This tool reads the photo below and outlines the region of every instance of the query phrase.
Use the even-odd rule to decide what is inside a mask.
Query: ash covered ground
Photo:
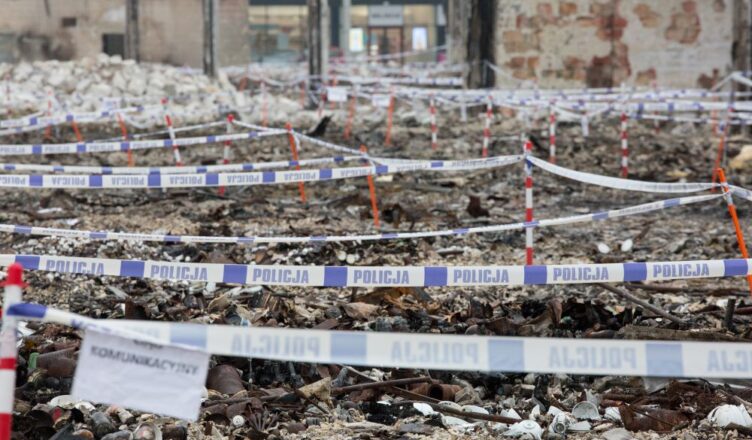
[[[58,325],[28,325],[35,333],[24,338],[20,352],[15,427],[21,438],[211,438],[371,439],[382,438],[500,438],[510,433],[503,417],[535,420],[548,438],[564,438],[548,431],[557,409],[570,413],[579,402],[592,402],[600,414],[598,420],[575,420],[566,438],[734,438],[751,432],[718,429],[704,419],[712,409],[723,404],[751,406],[752,392],[746,382],[677,381],[647,378],[398,370],[213,357],[200,422],[190,423],[99,405],[63,404],[56,410],[50,399],[69,393],[82,333]],[[598,285],[474,288],[298,288],[227,285],[27,272],[26,300],[93,317],[322,329],[576,338],[749,341],[752,303],[743,277],[615,286],[685,322],[680,325]],[[299,202],[297,184],[230,188],[221,197],[215,189],[123,190],[15,190],[0,192],[0,222],[9,224],[148,233],[233,236],[356,234],[374,231],[366,178],[305,184],[308,204]],[[524,231],[422,239],[343,243],[244,245],[110,242],[5,234],[0,237],[0,252],[193,262],[317,265],[475,265],[524,263]],[[739,258],[739,250],[724,200],[719,199],[642,215],[535,230],[535,261],[542,264]],[[383,231],[419,231],[520,222],[524,219],[523,168],[521,164],[490,170],[443,173],[422,172],[380,177],[375,182]],[[455,112],[439,113],[439,149],[432,150],[424,113],[404,105],[397,108],[391,147],[384,147],[384,114],[374,113],[355,118],[352,140],[342,140],[345,111],[338,111],[321,138],[344,145],[366,144],[374,157],[461,159],[479,157],[482,129],[480,114],[463,123]],[[718,141],[708,126],[667,123],[657,131],[651,122],[634,122],[630,129],[630,178],[664,182],[709,181]],[[546,219],[618,208],[674,197],[601,188],[564,179],[535,168],[534,172],[535,218]],[[580,126],[558,125],[558,165],[616,177],[620,160],[618,124],[614,120],[593,125],[589,138],[582,138]],[[233,143],[233,162],[259,162],[291,159],[286,136]],[[490,155],[521,154],[520,141],[501,138],[521,132],[521,124],[509,115],[496,114]],[[124,153],[43,157],[44,163],[125,166]],[[181,148],[186,164],[215,164],[221,157],[221,144]],[[169,150],[135,151],[136,165],[172,165]],[[115,125],[84,126],[86,139],[110,137],[118,133]],[[745,235],[752,238],[750,203],[740,200],[737,204]],[[731,183],[751,188],[749,165],[729,173]],[[736,157],[750,138],[734,133],[728,144],[728,157]],[[331,152],[303,142],[300,158],[331,156]],[[531,131],[541,140],[532,154],[548,157],[543,124]],[[314,111],[291,120],[304,130],[317,122]],[[73,135],[64,127],[54,133],[56,142],[70,141]],[[39,142],[40,134],[13,137],[13,142]],[[389,385],[388,380],[417,378],[413,385]],[[454,401],[448,408],[414,404]],[[732,319],[725,317],[730,299],[737,309]],[[375,380],[388,382],[376,389],[363,386]],[[14,162],[40,161],[34,155]]]

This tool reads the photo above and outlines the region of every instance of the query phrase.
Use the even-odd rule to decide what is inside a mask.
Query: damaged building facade
[[[0,62],[51,59],[68,60],[94,56],[103,52],[112,55],[125,55],[126,14],[126,0],[0,0]],[[142,61],[164,63],[183,66],[198,67],[202,66],[203,25],[202,0],[138,0],[139,55]],[[218,53],[220,65],[245,64],[251,58],[248,37],[248,0],[218,0]]]
[[[451,0],[449,6],[450,59],[477,62],[487,58],[515,79],[536,81],[542,87],[593,87],[618,86],[623,83],[648,86],[654,83],[678,87],[708,87],[730,70],[748,70],[750,61],[749,44],[750,9],[748,0],[548,0],[544,1],[522,0]],[[469,85],[509,85],[509,78],[474,68],[468,75]]]
[[[448,59],[458,63],[468,63],[467,87],[509,86],[520,80],[536,81],[541,87],[617,87],[622,83],[649,86],[653,84],[675,87],[710,87],[731,70],[750,70],[750,0],[406,0],[386,2],[375,0],[217,0],[216,50],[218,66],[245,64],[250,61],[305,60],[313,42],[306,30],[309,13],[318,5],[326,5],[328,22],[320,24],[327,38],[317,44],[325,53],[340,54],[345,41],[351,54],[386,54],[448,43]],[[0,61],[14,62],[23,59],[74,59],[94,56],[99,53],[125,54],[127,0],[0,0]],[[200,68],[203,62],[204,24],[202,5],[207,0],[138,0],[139,60]],[[382,10],[399,11],[389,23],[375,16]],[[484,67],[484,59],[500,67],[501,73]]]

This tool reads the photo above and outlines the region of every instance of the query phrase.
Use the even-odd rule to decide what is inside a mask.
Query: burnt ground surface
[[[618,438],[622,426],[637,438],[732,438],[741,433],[713,428],[704,418],[716,405],[752,401],[749,383],[724,384],[699,380],[679,382],[640,378],[397,370],[356,369],[376,380],[422,377],[432,382],[402,386],[413,395],[387,387],[343,393],[336,388],[372,380],[342,366],[213,357],[201,420],[192,424],[136,412],[124,415],[106,405],[53,408],[49,399],[69,392],[81,333],[58,325],[29,325],[37,332],[25,338],[21,348],[15,422],[18,438],[98,438],[115,431],[136,432],[136,438],[147,438],[158,430],[164,438],[499,438],[504,429],[498,422],[459,417],[475,425],[459,427],[449,413],[424,416],[409,402],[436,398],[482,407],[493,417],[510,408],[526,419],[537,404],[543,410],[536,420],[546,430],[553,416],[545,414],[550,405],[569,412],[576,403],[590,398],[604,408],[621,406],[621,421],[595,420],[588,431],[568,434],[570,438]],[[288,288],[159,281],[28,272],[25,299],[96,318],[121,318],[288,327],[461,334],[729,341],[749,341],[752,304],[743,278],[698,280],[620,287],[688,323],[680,326],[596,285],[479,288],[371,289]],[[364,179],[305,184],[309,204],[299,203],[297,184],[230,188],[220,197],[215,189],[138,190],[7,190],[0,193],[0,223],[98,230],[201,235],[299,235],[352,234],[373,231],[367,185]],[[107,242],[1,234],[0,252],[223,263],[354,265],[467,265],[524,263],[524,231],[453,237],[354,243],[239,245]],[[535,233],[535,263],[607,262],[739,258],[739,249],[724,201],[719,200],[614,220],[537,229]],[[523,169],[519,164],[503,168],[468,172],[402,174],[378,178],[376,184],[384,231],[417,231],[518,222],[524,218]],[[707,126],[666,124],[657,133],[651,123],[638,123],[630,131],[630,178],[667,182],[709,180],[718,141]],[[392,147],[383,147],[384,123],[376,118],[354,122],[355,143],[342,140],[343,118],[340,113],[322,138],[341,144],[365,143],[373,156],[448,159],[478,157],[483,129],[479,117],[463,124],[456,115],[442,115],[439,148],[431,151],[429,128],[406,115],[395,120]],[[536,168],[534,172],[535,217],[541,219],[619,208],[673,197],[600,188],[556,177]],[[590,137],[583,140],[579,126],[559,125],[558,165],[616,177],[620,159],[617,125],[613,122],[592,127]],[[287,138],[281,136],[234,144],[233,163],[290,159]],[[42,157],[42,163],[125,166],[124,153]],[[186,164],[217,163],[221,145],[181,148]],[[170,151],[136,151],[136,165],[170,165]],[[491,130],[496,138],[517,132],[520,126],[510,118],[498,116]],[[521,153],[520,142],[494,139],[490,155]],[[750,203],[737,201],[745,235],[752,238]],[[86,138],[111,137],[116,127],[86,127]],[[301,158],[331,156],[331,152],[303,143]],[[749,139],[738,133],[729,141],[728,154],[732,158]],[[729,177],[734,184],[752,188],[751,174],[740,172]],[[725,320],[728,299],[735,300],[737,315]],[[325,392],[307,396],[300,388],[312,384]],[[542,141],[533,154],[546,159],[548,142]],[[39,142],[39,135],[28,135],[12,142]],[[31,353],[40,353],[35,370],[28,367]],[[72,135],[63,129],[54,141],[69,141]],[[40,160],[32,156],[5,161],[27,163]],[[634,243],[630,250],[620,248],[627,239]],[[107,438],[130,438],[123,432]]]

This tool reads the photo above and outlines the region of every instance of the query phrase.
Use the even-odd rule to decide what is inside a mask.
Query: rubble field
[[[725,439],[752,436],[750,427],[718,428],[707,417],[717,406],[742,418],[752,407],[752,390],[748,381],[665,380],[655,378],[401,370],[213,357],[199,422],[191,423],[68,398],[83,333],[60,325],[27,323],[20,350],[13,430],[22,439],[420,439],[562,438],[579,439]],[[157,281],[28,271],[24,299],[91,317],[346,330],[572,338],[751,341],[752,303],[744,277],[617,285],[615,292],[600,285],[474,288],[296,288]],[[374,231],[366,178],[305,184],[308,203],[300,203],[297,184],[228,188],[222,196],[214,189],[124,190],[7,190],[0,193],[0,223],[77,229],[220,236],[357,234]],[[351,265],[445,265],[524,264],[524,232],[520,231],[422,239],[340,243],[241,245],[101,241],[0,234],[0,253],[224,263]],[[723,199],[640,215],[535,230],[535,262],[544,264],[739,258],[739,247]],[[375,179],[383,231],[419,231],[520,222],[524,217],[523,166],[519,164],[495,169],[445,173],[423,172],[382,176]],[[455,112],[439,112],[439,148],[431,150],[427,110],[402,104],[396,108],[391,147],[384,147],[384,113],[363,107],[353,125],[353,139],[343,140],[346,108],[324,110],[332,119],[320,138],[341,145],[366,145],[372,156],[419,159],[462,159],[479,157],[483,128],[482,115],[471,112],[466,123]],[[666,122],[657,131],[653,124],[636,122],[630,128],[630,178],[668,182],[709,180],[718,140],[707,126]],[[534,169],[535,219],[546,219],[630,206],[671,197],[667,195],[620,191],[581,184]],[[579,125],[559,124],[557,138],[559,166],[616,177],[620,159],[618,121],[593,123],[589,137],[583,139]],[[231,162],[259,162],[291,159],[286,135],[233,143]],[[303,132],[319,121],[315,111],[293,112],[295,96],[271,97],[270,123],[279,127],[288,119]],[[498,112],[492,126],[491,155],[521,154],[520,142],[502,138],[523,129],[513,116]],[[738,158],[749,137],[735,132],[728,141],[731,183],[752,188],[752,163]],[[44,164],[125,166],[124,153],[42,156]],[[221,163],[222,144],[180,148],[186,165]],[[134,151],[136,165],[172,165],[169,150]],[[81,126],[87,140],[117,136],[117,126],[111,123]],[[750,203],[739,200],[738,209],[745,235],[752,238]],[[532,154],[548,158],[545,125],[532,131],[539,140]],[[333,155],[304,141],[300,150],[301,159]],[[42,132],[11,136],[6,143],[41,142]],[[64,125],[54,129],[52,142],[73,141],[70,129]],[[11,159],[18,163],[40,162],[38,155]],[[257,109],[239,118],[259,124]],[[628,298],[650,303],[659,314]]]

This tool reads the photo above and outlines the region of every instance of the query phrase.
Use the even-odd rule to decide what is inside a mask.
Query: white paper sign
[[[79,399],[111,404],[193,421],[198,418],[202,394],[207,374],[209,353],[170,346],[162,346],[89,330],[87,330],[80,352],[72,389],[72,394]]]
[[[372,97],[372,105],[376,107],[388,108],[390,105],[390,99],[391,101],[390,95],[384,94],[374,94]]]
[[[337,87],[331,86],[333,87],[327,87],[327,100],[330,102],[347,102],[347,92],[346,88],[342,87]]]
[[[120,98],[104,98],[102,102],[102,111],[107,111],[114,110],[120,108],[120,102],[121,102]]]

